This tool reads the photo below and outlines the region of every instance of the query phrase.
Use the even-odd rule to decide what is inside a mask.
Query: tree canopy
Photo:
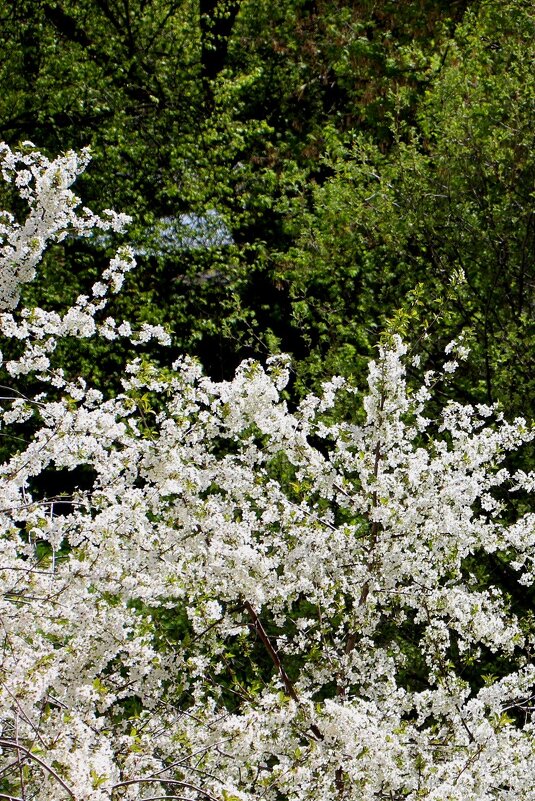
[[[358,0],[5,0],[0,9],[0,209],[0,551],[0,797],[20,801],[139,801],[162,798],[190,801],[533,801],[534,578],[533,453],[535,12],[528,0],[389,1]]]

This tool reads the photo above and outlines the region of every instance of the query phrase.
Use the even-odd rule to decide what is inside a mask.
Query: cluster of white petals
[[[122,229],[129,220],[128,216],[108,210],[104,210],[105,217],[95,215],[87,208],[78,209],[80,202],[70,189],[79,174],[84,171],[90,157],[88,148],[78,154],[70,151],[52,162],[36,150],[31,142],[24,142],[24,151],[13,151],[4,143],[0,144],[0,171],[5,181],[14,185],[19,195],[28,204],[29,212],[24,223],[18,223],[10,212],[0,212],[0,241],[2,249],[0,257],[0,309],[12,309],[16,307],[19,297],[20,285],[32,280],[35,275],[35,269],[49,243],[62,241],[69,233],[87,237],[94,229],[105,231]]]
[[[449,403],[438,414],[428,386],[409,388],[405,374],[406,346],[394,336],[371,364],[362,425],[333,414],[339,394],[353,391],[336,378],[291,411],[281,395],[288,380],[287,359],[242,363],[231,382],[210,381],[195,362],[185,357],[164,370],[139,358],[125,368],[122,393],[111,398],[54,368],[54,349],[61,337],[126,336],[141,344],[152,336],[166,342],[165,331],[98,319],[109,291],[116,291],[133,259],[122,252],[91,291],[63,314],[16,307],[20,284],[31,279],[47,241],[120,222],[107,211],[104,220],[79,206],[69,187],[87,159],[70,154],[51,162],[31,149],[15,154],[3,145],[3,172],[29,203],[28,220],[20,224],[4,213],[0,262],[1,336],[22,343],[22,356],[3,365],[0,432],[5,443],[0,480],[0,797],[30,801],[139,801],[158,798],[223,801],[534,801],[533,770],[535,758],[533,626],[514,602],[534,584],[535,516],[510,500],[534,492],[533,474],[505,469],[506,458],[535,436],[525,420],[506,421],[489,409]],[[505,567],[508,588],[487,579],[496,560]],[[33,397],[22,394],[20,377],[29,374],[40,389]],[[61,481],[71,474],[85,487],[62,494]],[[494,664],[496,672],[481,673],[482,663]]]

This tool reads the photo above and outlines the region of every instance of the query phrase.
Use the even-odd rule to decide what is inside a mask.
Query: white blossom
[[[170,341],[161,326],[135,326],[102,316],[108,293],[117,291],[134,258],[127,250],[118,254],[87,296],[62,313],[16,307],[20,284],[32,279],[45,245],[67,233],[120,227],[125,219],[108,211],[100,218],[80,206],[68,188],[89,157],[67,154],[51,163],[28,145],[18,154],[3,146],[1,171],[30,205],[27,224],[2,214],[0,335],[22,353],[3,366],[0,432],[14,436],[0,467],[0,769],[5,797],[53,801],[136,801],[159,797],[240,801],[384,801],[394,799],[449,801],[533,801],[535,640],[529,615],[514,614],[509,591],[520,592],[534,583],[535,517],[510,503],[517,493],[533,493],[533,474],[516,467],[511,478],[503,460],[533,438],[533,430],[523,418],[508,423],[488,407],[447,403],[438,416],[427,412],[437,374],[425,376],[423,387],[409,388],[405,371],[406,345],[394,336],[371,364],[362,425],[334,415],[340,391],[358,393],[336,377],[290,412],[282,394],[290,375],[287,357],[272,358],[265,369],[251,359],[242,363],[231,381],[211,381],[196,362],[184,356],[163,370],[141,357],[124,366],[123,392],[111,398],[55,366],[56,345],[63,337]],[[495,584],[484,565],[502,564],[509,578],[508,594]],[[62,495],[62,477],[82,471],[88,484]],[[29,374],[37,389],[33,397],[23,396],[18,376]],[[57,476],[57,489],[44,491],[40,478]],[[498,672],[486,674],[482,666],[487,655]],[[458,343],[446,349],[462,358]]]

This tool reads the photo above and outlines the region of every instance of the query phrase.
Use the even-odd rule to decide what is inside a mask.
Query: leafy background
[[[188,0],[85,0],[53,2],[7,0],[1,12],[0,121],[3,136],[12,146],[28,138],[49,155],[90,144],[94,161],[78,187],[86,203],[130,212],[134,219],[129,238],[137,248],[139,267],[114,311],[118,316],[164,323],[172,329],[176,351],[197,354],[214,377],[230,376],[241,357],[282,350],[292,353],[299,395],[337,371],[362,382],[365,366],[385,326],[391,321],[410,339],[421,340],[431,365],[448,339],[468,328],[474,350],[470,369],[461,374],[455,391],[465,399],[500,401],[515,413],[533,414],[533,264],[534,242],[533,72],[535,21],[531,2],[348,2]],[[113,242],[69,242],[47,258],[45,291],[34,300],[50,305],[62,303],[92,281]],[[120,353],[103,358],[99,380],[106,385],[123,361]],[[76,369],[78,355],[65,353],[66,362]]]

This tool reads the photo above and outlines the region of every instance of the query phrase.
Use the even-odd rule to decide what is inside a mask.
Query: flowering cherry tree
[[[337,412],[338,398],[358,404],[356,392],[337,378],[290,410],[282,395],[290,370],[285,357],[241,363],[232,382],[213,382],[187,357],[163,369],[139,357],[126,365],[121,393],[107,398],[81,377],[66,375],[53,361],[61,338],[126,337],[137,343],[168,337],[157,326],[138,329],[104,316],[107,299],[134,264],[130,251],[119,252],[90,293],[62,313],[17,306],[22,283],[32,280],[47,243],[124,225],[125,219],[108,211],[101,217],[80,206],[70,186],[89,158],[69,153],[50,162],[29,144],[19,153],[2,146],[2,173],[29,205],[25,221],[3,212],[0,233],[0,333],[12,357],[2,364],[1,422],[5,459],[0,468],[0,799],[106,801],[173,798],[188,801],[402,801],[527,801],[535,798],[532,774],[535,760],[533,627],[528,605],[515,603],[534,583],[535,516],[525,502],[535,485],[534,474],[505,468],[505,459],[534,437],[525,419],[508,422],[492,408],[447,402],[439,412],[432,392],[467,354],[462,340],[450,344],[443,374],[426,374],[417,388],[407,382],[407,348],[396,335],[387,339],[369,368],[369,385],[358,425]],[[82,468],[91,476],[91,489],[60,497],[43,497],[38,480],[45,470],[60,475]],[[506,564],[515,593],[494,583],[488,566],[494,557]],[[36,392],[22,394],[23,378]]]

